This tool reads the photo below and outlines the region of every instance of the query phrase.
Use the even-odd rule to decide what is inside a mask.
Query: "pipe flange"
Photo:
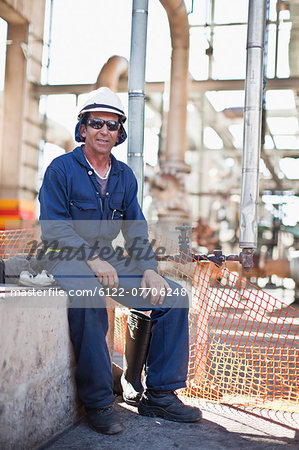
[[[181,210],[186,208],[186,204],[183,200],[185,191],[185,187],[184,180],[183,176],[177,174],[174,169],[168,167],[168,168],[163,169],[153,178],[152,183],[152,192],[156,202],[159,207],[162,206],[162,209],[174,210],[177,209]]]

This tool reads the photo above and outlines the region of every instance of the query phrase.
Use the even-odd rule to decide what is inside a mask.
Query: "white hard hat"
[[[116,94],[107,87],[102,87],[90,93],[91,94],[84,104],[78,115],[78,120],[82,119],[84,113],[99,111],[105,112],[109,112],[114,113],[120,116],[122,124],[126,121],[126,117],[122,103],[120,99],[117,94]]]

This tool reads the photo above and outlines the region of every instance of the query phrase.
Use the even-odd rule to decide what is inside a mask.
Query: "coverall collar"
[[[82,146],[78,146],[73,150],[73,154],[77,161],[87,169],[91,169],[85,157]],[[110,175],[116,172],[123,171],[123,169],[116,158],[115,158],[113,154],[111,154],[111,171]]]

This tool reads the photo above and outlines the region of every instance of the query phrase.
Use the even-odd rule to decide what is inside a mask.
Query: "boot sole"
[[[140,415],[155,418],[153,417],[158,417],[163,418],[166,420],[178,422],[183,423],[193,423],[201,421],[202,417],[201,415],[197,418],[191,419],[180,417],[177,416],[168,412],[161,408],[157,407],[148,407],[144,405],[140,405],[139,403],[138,411]]]
[[[140,400],[136,401],[138,400],[130,400],[126,398],[123,395],[123,399],[128,405],[137,407],[139,406]]]
[[[138,398],[133,399],[127,398],[125,394],[125,390],[123,390],[122,395],[124,401],[129,405],[133,406],[138,407],[141,400],[142,393],[139,393],[139,394]]]
[[[88,423],[88,426],[93,430],[99,433],[109,435],[117,434],[123,431],[124,429],[123,425],[119,424],[116,424],[119,426],[114,426],[114,428],[110,429],[106,427],[100,428],[102,427],[96,427]]]

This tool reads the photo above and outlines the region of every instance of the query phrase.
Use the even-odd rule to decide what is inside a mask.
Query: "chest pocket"
[[[110,212],[109,213],[109,219],[112,220],[122,220],[124,217],[125,212],[125,208],[123,202],[123,194],[121,193],[112,193],[110,198],[109,201],[109,208]]]
[[[108,220],[103,223],[103,227],[105,227],[105,236],[112,242],[117,236],[122,228],[123,220],[125,213],[125,208],[123,204],[123,193],[112,193],[109,199],[108,208]]]
[[[84,200],[72,200],[70,203],[70,212],[73,220],[73,224],[75,232],[77,233],[87,241],[92,241],[98,237],[100,233],[100,215],[99,206],[96,201]]]
[[[99,207],[96,201],[75,200],[71,200],[70,205],[70,212],[73,219],[74,220],[92,220],[99,219]]]

